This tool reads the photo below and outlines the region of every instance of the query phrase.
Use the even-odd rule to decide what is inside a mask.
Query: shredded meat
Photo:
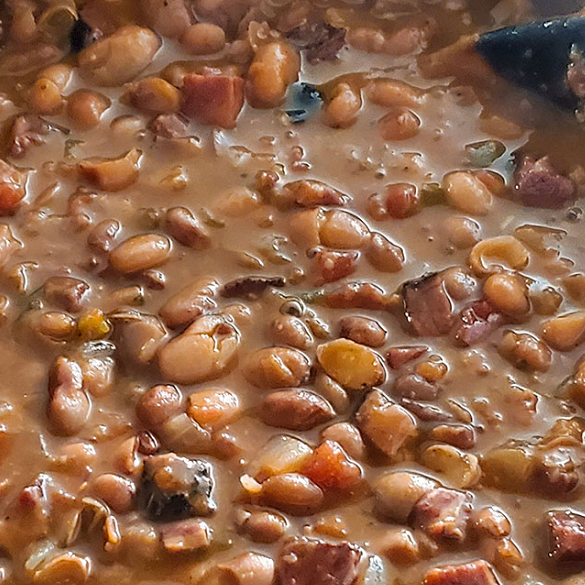
[[[454,323],[453,305],[446,291],[444,283],[440,273],[434,273],[406,283],[402,286],[402,294],[404,306],[404,313],[408,322],[415,333],[421,336],[439,336],[448,333],[451,329]]]
[[[15,158],[22,158],[26,153],[30,147],[40,145],[45,142],[45,137],[49,131],[49,124],[38,116],[30,114],[23,114],[16,117],[11,127],[7,141],[9,155]]]
[[[434,539],[462,542],[466,537],[468,520],[471,512],[471,494],[445,488],[438,488],[431,491],[418,501],[413,510],[412,517],[414,526],[421,529]]]
[[[346,31],[342,28],[337,28],[325,23],[305,23],[289,31],[286,36],[297,49],[306,51],[307,60],[312,64],[322,61],[333,61],[337,59],[340,52],[346,44]]]
[[[286,543],[281,552],[278,567],[279,584],[284,585],[352,585],[358,577],[358,567],[362,554],[359,548],[347,542],[333,544],[311,539],[296,539]]]
[[[496,329],[502,325],[505,321],[504,315],[496,311],[492,304],[486,300],[481,300],[474,303],[462,311],[459,317],[459,323],[455,330],[455,340],[466,346],[470,346],[475,344],[487,337]]]
[[[168,139],[179,138],[185,138],[189,136],[189,131],[188,120],[179,114],[171,113],[157,115],[157,117],[153,119],[149,126],[150,130],[157,136]]]
[[[558,173],[552,165],[547,156],[537,160],[526,155],[517,168],[515,175],[515,194],[524,205],[541,208],[559,208],[573,201],[576,196],[576,189],[572,180]]]
[[[281,288],[285,286],[286,282],[283,277],[270,277],[250,276],[236,279],[225,284],[220,292],[222,296],[228,298],[242,298],[250,300],[258,299],[269,287],[274,287]]]

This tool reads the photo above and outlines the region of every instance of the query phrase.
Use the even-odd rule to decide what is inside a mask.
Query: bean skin
[[[123,242],[110,253],[110,264],[114,269],[123,274],[131,274],[159,266],[167,260],[171,251],[171,243],[167,237],[157,234],[143,234],[128,239]]]

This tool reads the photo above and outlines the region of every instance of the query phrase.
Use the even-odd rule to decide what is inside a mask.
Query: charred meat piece
[[[459,317],[459,323],[455,330],[455,340],[463,345],[470,346],[475,344],[489,336],[493,331],[499,327],[505,322],[505,318],[503,314],[496,311],[492,304],[486,300],[481,300],[474,303],[462,311]]]
[[[334,27],[327,23],[305,23],[288,32],[286,35],[289,40],[297,49],[305,51],[306,57],[311,64],[315,64],[322,61],[333,61],[337,59],[340,52],[346,44],[346,29]]]
[[[347,542],[333,544],[313,539],[299,538],[287,542],[281,552],[277,568],[280,585],[353,585],[358,577],[358,566],[362,556],[362,551],[356,546]]]
[[[140,492],[140,500],[150,517],[161,520],[170,520],[183,518],[191,516],[203,516],[208,515],[214,511],[216,506],[212,498],[212,493],[214,484],[211,465],[206,461],[182,457],[172,453],[160,455],[155,455],[145,461]]]
[[[250,300],[256,300],[270,287],[274,287],[281,288],[285,286],[286,282],[283,277],[272,277],[250,276],[236,279],[225,284],[220,292],[222,296],[228,298],[242,298]]]
[[[568,511],[552,511],[547,514],[547,524],[549,540],[549,550],[548,554],[551,559],[557,562],[581,562],[585,561],[585,516]]]
[[[562,207],[574,201],[576,194],[576,188],[572,180],[558,173],[552,165],[548,157],[544,157],[537,160],[528,156],[524,156],[516,170],[514,192],[522,204],[531,207],[555,209]]]
[[[415,333],[421,336],[439,336],[448,333],[451,329],[455,320],[452,302],[446,290],[440,273],[432,273],[415,280],[405,283],[402,288],[402,293],[404,308],[404,313],[408,322]]]

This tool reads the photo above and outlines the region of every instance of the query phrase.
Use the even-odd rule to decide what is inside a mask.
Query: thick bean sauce
[[[585,568],[585,364],[585,257],[580,199],[585,188],[582,130],[575,120],[498,79],[473,52],[473,34],[538,17],[528,0],[7,0],[0,6],[0,356],[0,584],[149,585],[494,585],[581,584]]]

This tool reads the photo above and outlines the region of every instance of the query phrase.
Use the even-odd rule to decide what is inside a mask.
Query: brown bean
[[[148,77],[138,81],[131,85],[125,97],[132,106],[142,111],[154,114],[159,114],[175,112],[179,110],[181,105],[181,94],[179,90],[164,79],[157,77]]]
[[[422,558],[422,552],[414,533],[411,529],[405,528],[393,528],[385,533],[380,546],[380,553],[395,565],[402,566],[406,566],[413,565]]]
[[[59,87],[52,80],[45,78],[39,78],[34,82],[29,91],[28,100],[31,110],[36,113],[43,115],[55,115],[62,109],[64,101]]]
[[[261,410],[261,417],[264,423],[270,426],[280,427],[292,430],[309,430],[333,418],[335,414],[332,408],[324,399],[309,391],[297,389],[286,389],[268,394],[263,400]]]
[[[283,315],[276,318],[270,325],[270,336],[272,341],[277,344],[288,345],[298,349],[305,350],[312,346],[314,342],[313,336],[308,328],[302,320],[296,317],[289,315]]]
[[[118,347],[123,356],[130,360],[140,364],[146,364],[153,360],[158,350],[168,337],[167,331],[156,316],[139,313],[134,310],[126,310],[114,315],[116,323],[115,330],[119,337]]]
[[[406,260],[403,248],[392,242],[380,233],[373,233],[366,251],[366,257],[371,264],[379,271],[393,273],[401,270]]]
[[[80,312],[84,298],[90,289],[89,285],[82,280],[70,277],[50,277],[44,282],[43,289],[46,298],[50,302],[69,312]]]
[[[352,125],[356,122],[358,114],[362,106],[361,96],[359,90],[356,91],[352,86],[346,83],[339,83],[334,89],[329,102],[324,106],[324,120],[325,124],[334,128],[346,128]]]
[[[120,86],[136,77],[152,60],[161,45],[161,41],[155,33],[149,29],[136,26],[125,26],[117,29],[115,33],[98,41],[84,49],[78,56],[78,64],[81,75],[84,79],[97,85],[113,87]]]
[[[476,221],[466,217],[451,216],[445,219],[444,225],[448,240],[454,246],[459,249],[465,249],[473,247],[481,238],[481,227]]]
[[[88,235],[87,240],[90,247],[103,252],[108,252],[112,250],[114,246],[114,242],[116,235],[121,231],[121,225],[116,219],[104,219],[94,227]]]
[[[159,266],[167,260],[171,251],[171,243],[168,238],[159,234],[143,234],[129,238],[123,242],[111,252],[109,258],[111,266],[120,273],[125,274],[130,274],[142,271]]]
[[[530,304],[528,300],[528,292],[524,281],[521,276],[509,273],[500,273],[489,276],[484,285],[484,293],[496,308],[505,313],[517,317],[522,316],[528,313],[530,309]]]
[[[303,475],[296,473],[286,473],[269,477],[262,485],[261,498],[266,505],[274,507],[288,514],[301,516],[315,514],[321,507],[324,499],[324,495],[321,489],[309,479]]]
[[[269,544],[275,542],[284,536],[287,525],[286,519],[279,514],[273,512],[260,510],[255,510],[245,514],[244,520],[240,526],[240,531],[254,542]]]
[[[216,378],[228,368],[236,357],[241,341],[241,336],[232,319],[222,315],[202,316],[193,323],[180,335],[169,342],[159,353],[159,366],[163,374],[171,381],[184,384],[191,384]]]
[[[443,182],[443,187],[445,191],[447,199],[450,205],[466,213],[474,215],[486,215],[490,210],[493,204],[493,196],[489,189],[477,176],[470,172],[466,171],[458,171],[445,176]]]
[[[321,436],[323,440],[328,440],[338,442],[349,456],[359,461],[364,459],[366,455],[366,447],[359,431],[353,424],[346,422],[342,422],[331,425],[324,429]]]
[[[250,383],[259,388],[272,388],[295,387],[300,385],[308,378],[310,370],[309,361],[304,354],[294,349],[279,347],[269,347],[255,351],[249,356],[242,367],[243,374]]]
[[[102,190],[110,192],[114,192],[122,190],[134,184],[139,179],[140,162],[142,155],[141,151],[134,148],[126,153],[116,158],[91,158],[83,160],[78,163],[78,169],[82,177]]]
[[[280,105],[284,99],[288,86],[297,79],[300,68],[300,60],[299,56],[293,47],[282,40],[266,44],[259,48],[249,69],[246,89],[249,102],[254,108],[270,108]]]
[[[213,299],[219,287],[219,283],[215,278],[209,277],[205,277],[195,281],[171,297],[160,309],[159,314],[167,325],[172,328],[178,327],[190,323],[205,312],[212,310],[217,306]]]
[[[383,139],[387,141],[401,141],[410,139],[414,137],[418,134],[421,125],[421,121],[415,113],[408,109],[403,107],[394,107],[383,117],[379,121],[379,127]]]
[[[196,55],[211,55],[220,51],[224,48],[226,41],[226,36],[224,30],[220,27],[214,24],[208,23],[196,23],[187,28],[180,39],[181,45],[185,52]]]
[[[369,229],[365,223],[357,216],[348,212],[339,210],[333,210],[325,213],[324,219],[319,226],[319,236],[318,243],[331,248],[344,249],[352,250],[361,248],[368,240],[370,233]]]
[[[545,342],[553,348],[559,351],[569,351],[585,341],[585,311],[577,311],[554,318],[545,323],[542,336]]]
[[[98,125],[104,112],[110,107],[111,101],[105,96],[97,92],[84,89],[76,91],[67,98],[67,114],[70,120],[79,128],[84,130],[88,130]]]
[[[141,398],[136,407],[137,416],[146,424],[151,428],[155,429],[166,420],[180,411],[182,406],[182,396],[180,391],[176,386],[168,385],[157,385],[148,390]]]
[[[324,372],[321,371],[317,373],[314,383],[315,390],[327,400],[334,408],[336,412],[340,414],[345,413],[350,409],[350,400],[348,394],[338,382]]]
[[[90,491],[105,503],[115,512],[122,514],[130,512],[133,508],[136,494],[136,486],[134,482],[119,475],[107,473],[98,476],[92,483]]]
[[[54,341],[67,341],[72,339],[76,332],[77,324],[75,320],[68,314],[56,311],[47,311],[38,315],[38,319],[33,321],[33,327],[37,332]]]
[[[348,316],[342,318],[339,323],[340,331],[339,336],[349,339],[357,343],[373,347],[380,347],[385,343],[387,332],[377,321],[365,317],[355,316]]]
[[[398,219],[403,219],[414,215],[420,211],[421,205],[421,195],[416,186],[406,183],[396,183],[385,186],[384,195],[384,204],[386,212],[392,217]]]
[[[517,333],[513,331],[508,331],[500,343],[499,350],[502,356],[518,367],[540,372],[546,372],[550,367],[552,360],[552,352],[543,341],[528,333]]]
[[[210,247],[211,243],[211,237],[208,230],[190,210],[184,207],[173,207],[168,210],[166,214],[166,228],[169,234],[179,242],[184,245],[197,250],[202,250]]]

